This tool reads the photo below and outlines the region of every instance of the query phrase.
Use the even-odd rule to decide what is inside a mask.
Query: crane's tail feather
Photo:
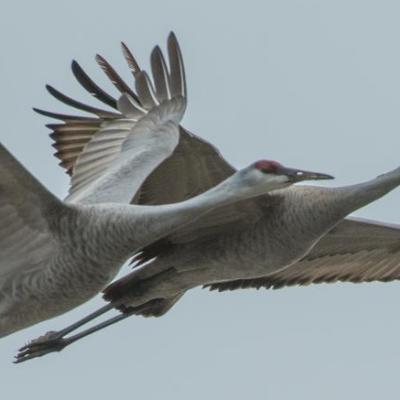
[[[160,283],[173,279],[176,273],[175,269],[172,267],[163,271],[152,274],[150,270],[136,270],[112,283],[104,289],[103,294],[104,299],[114,305],[114,307],[124,313],[131,313],[136,315],[149,316],[161,316],[171,309],[176,302],[184,295],[184,291],[168,295],[157,295],[157,289]],[[154,294],[148,294],[154,291]]]
[[[161,298],[153,299],[141,305],[133,307],[120,305],[115,308],[123,313],[127,313],[140,316],[147,317],[160,317],[166,314],[177,302],[184,294],[180,294],[170,298]]]

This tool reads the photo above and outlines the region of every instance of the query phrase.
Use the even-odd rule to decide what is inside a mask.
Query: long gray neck
[[[246,175],[246,169],[236,173],[215,187],[202,194],[182,202],[173,204],[152,206],[120,205],[118,204],[98,206],[97,209],[102,208],[102,217],[104,229],[110,232],[104,240],[113,240],[120,248],[121,253],[126,248],[132,252],[171,233],[175,230],[194,221],[201,216],[219,207],[265,193],[276,188],[276,184],[266,182],[257,184],[251,181],[251,175]]]
[[[146,217],[147,224],[149,228],[154,227],[160,231],[162,236],[188,223],[192,222],[203,215],[215,209],[266,193],[277,188],[278,184],[266,181],[262,183],[257,183],[251,182],[251,178],[247,178],[246,170],[242,170],[237,172],[213,188],[201,194],[187,200],[178,203],[156,206],[140,206],[139,211],[141,210]]]
[[[400,168],[397,168],[389,172],[381,175],[376,178],[366,182],[350,186],[339,188],[337,189],[338,193],[345,202],[348,213],[356,210],[382,197],[400,185]]]
[[[370,203],[378,199],[400,185],[400,167],[386,174],[380,176],[372,180],[359,184],[335,188],[329,188],[306,186],[299,186],[287,189],[287,194],[284,198],[285,208],[290,210],[284,213],[287,220],[287,225],[292,227],[294,235],[298,229],[297,235],[308,237],[318,236],[329,230],[336,224],[349,214]]]

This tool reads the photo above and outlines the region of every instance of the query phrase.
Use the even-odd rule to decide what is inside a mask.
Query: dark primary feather
[[[121,42],[121,46],[123,54],[126,60],[129,67],[134,75],[141,70],[136,60],[131,52],[124,42]]]
[[[82,86],[84,88],[91,94],[99,100],[117,110],[117,100],[106,92],[95,83],[86,73],[78,63],[78,62],[74,60],[71,65],[72,71],[75,77]]]
[[[79,116],[56,113],[44,110],[37,108],[34,107],[33,110],[37,113],[44,116],[56,119],[62,120],[66,122],[73,121],[80,121],[93,120],[97,120],[97,118],[89,118],[85,116]]]
[[[105,58],[98,54],[97,54],[95,58],[98,64],[102,69],[110,80],[118,90],[122,93],[127,93],[137,101],[139,102],[139,100],[135,93],[132,90],[108,62]]]
[[[184,73],[183,60],[178,42],[173,32],[171,32],[168,38],[167,44],[169,57],[170,69],[170,78],[171,92],[171,96],[174,97],[179,94],[187,98],[186,90],[185,75]]]
[[[167,99],[171,97],[169,91],[169,83],[168,72],[165,60],[159,46],[156,46],[153,50],[151,54],[151,65],[152,71],[154,78],[155,88],[157,93],[157,97],[162,101]]]
[[[99,116],[99,117],[108,119],[118,117],[121,115],[115,113],[100,109],[83,103],[73,99],[65,95],[50,85],[46,85],[46,88],[51,95],[63,103],[73,107],[77,109],[91,113]]]

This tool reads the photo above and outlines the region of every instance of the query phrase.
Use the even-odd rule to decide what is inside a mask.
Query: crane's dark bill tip
[[[297,169],[282,167],[280,169],[280,173],[285,175],[288,176],[289,180],[293,182],[298,182],[308,180],[321,180],[334,179],[334,177],[330,175],[322,173],[314,172]]]
[[[323,180],[334,179],[334,177],[330,175],[326,174],[313,172],[305,171],[297,171],[296,175],[294,178],[299,181],[308,180]]]
[[[335,179],[335,177],[331,175],[326,174],[322,174],[318,173],[314,175],[315,176],[310,179],[322,180]]]

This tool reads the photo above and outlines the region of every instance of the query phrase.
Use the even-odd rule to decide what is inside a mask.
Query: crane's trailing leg
[[[44,355],[50,352],[59,351],[76,340],[72,340],[76,335],[69,338],[63,338],[68,334],[94,319],[114,308],[110,303],[69,326],[59,331],[50,331],[20,348],[15,363],[18,363],[26,360]]]
[[[152,309],[156,303],[160,301],[160,299],[155,299],[136,307],[129,307],[121,314],[100,323],[94,326],[72,336],[65,338],[64,336],[91,320],[108,311],[114,308],[114,305],[110,304],[103,307],[72,325],[60,331],[51,331],[40,337],[31,341],[31,342],[19,349],[19,352],[14,363],[20,363],[34,358],[43,356],[52,352],[59,352],[69,345],[84,337],[89,335],[106,327],[114,324],[137,313],[143,313],[148,309]]]

